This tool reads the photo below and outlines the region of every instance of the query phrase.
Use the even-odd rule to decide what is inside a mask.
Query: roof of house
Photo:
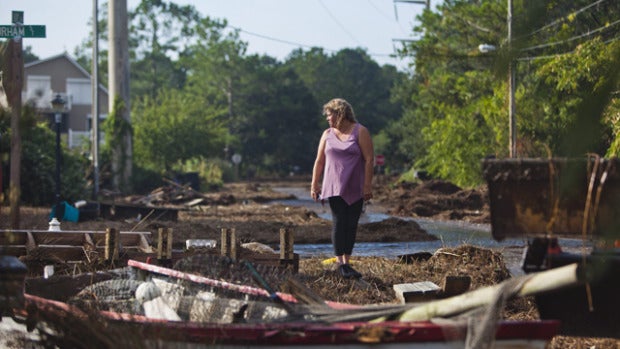
[[[32,62],[24,64],[24,69],[35,66],[50,62],[54,60],[61,59],[66,59],[80,71],[85,77],[90,79],[91,77],[90,73],[86,70],[74,59],[66,53],[55,55],[47,58]],[[103,85],[99,83],[99,88],[107,94],[108,93],[107,88]]]

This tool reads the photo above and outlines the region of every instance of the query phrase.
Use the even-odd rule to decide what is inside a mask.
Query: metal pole
[[[509,148],[510,158],[514,158],[517,156],[516,151],[516,131],[515,108],[515,62],[512,56],[512,22],[513,4],[512,0],[508,0],[507,9],[507,25],[509,53],[508,85],[509,123]]]
[[[55,178],[56,182],[55,203],[55,211],[54,217],[58,219],[58,211],[60,204],[61,183],[60,170],[61,155],[60,142],[60,136],[61,118],[62,116],[60,112],[55,112],[56,136],[56,169]]]
[[[92,119],[91,152],[93,164],[93,179],[94,183],[92,196],[95,201],[97,199],[99,188],[99,107],[98,88],[99,84],[98,63],[98,11],[98,0],[93,0],[93,34],[92,71]]]

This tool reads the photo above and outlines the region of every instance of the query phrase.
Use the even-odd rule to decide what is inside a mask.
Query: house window
[[[27,78],[27,92],[26,99],[29,101],[33,101],[36,107],[41,109],[50,108],[50,102],[52,99],[51,78],[50,76],[46,76],[28,75]]]
[[[67,94],[72,96],[72,104],[77,105],[92,105],[92,95],[91,88],[90,79],[68,78],[67,81]]]

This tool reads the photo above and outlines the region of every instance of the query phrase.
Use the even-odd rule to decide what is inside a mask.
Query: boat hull
[[[105,329],[119,338],[127,336],[134,344],[137,338],[146,348],[231,348],[302,348],[306,349],[349,348],[464,348],[467,335],[467,326],[462,322],[451,322],[444,320],[437,322],[426,321],[412,322],[390,321],[373,323],[369,322],[316,323],[300,322],[241,324],[223,324],[157,320],[138,315],[102,311],[98,314],[105,320]],[[558,321],[500,321],[497,325],[494,338],[495,348],[543,348],[557,333],[559,326]],[[45,310],[47,317],[61,320],[69,314],[75,318],[91,322],[94,316],[65,303],[46,299],[26,294],[27,309]],[[64,335],[71,336],[75,334],[65,332]]]

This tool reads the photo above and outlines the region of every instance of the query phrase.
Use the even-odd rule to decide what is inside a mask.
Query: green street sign
[[[0,38],[13,38],[17,37],[30,38],[46,38],[46,27],[43,25],[23,25],[19,26],[9,25],[0,25]]]

